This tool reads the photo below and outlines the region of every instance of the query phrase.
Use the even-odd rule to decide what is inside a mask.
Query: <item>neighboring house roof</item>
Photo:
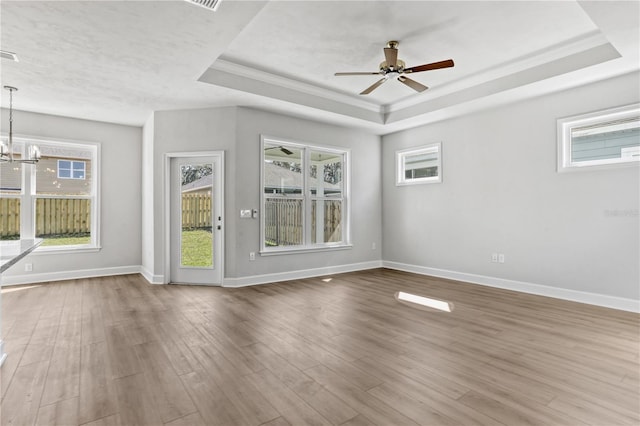
[[[182,186],[181,193],[189,192],[194,192],[204,190],[211,190],[213,183],[213,174],[211,174],[189,183]]]
[[[301,184],[301,174],[290,170],[290,169],[269,163],[264,163],[265,185],[268,188],[276,188],[299,189]],[[210,190],[213,184],[213,175],[211,174],[182,186],[182,193]],[[341,189],[340,185],[324,182],[323,187],[326,189]],[[310,177],[310,186],[316,187],[319,179]]]
[[[299,189],[302,183],[301,174],[290,170],[290,169],[276,165],[272,163],[264,163],[264,185],[268,188],[276,188]],[[340,185],[323,182],[323,187],[326,189],[341,189]],[[318,183],[318,179],[311,176],[309,184],[313,187],[317,187]]]

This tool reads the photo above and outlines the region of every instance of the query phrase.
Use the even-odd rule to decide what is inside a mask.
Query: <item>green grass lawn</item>
[[[209,267],[213,266],[213,239],[212,232],[205,230],[194,230],[190,231],[182,231],[182,266],[205,267]]]
[[[78,245],[82,245],[89,244],[91,240],[90,236],[83,236],[79,237],[45,237],[42,246]]]
[[[182,231],[182,265],[196,267],[209,267],[213,266],[213,241],[212,232],[205,230],[194,230],[192,231]],[[45,237],[42,246],[53,246],[84,245],[90,243],[90,236],[82,236],[78,237]]]

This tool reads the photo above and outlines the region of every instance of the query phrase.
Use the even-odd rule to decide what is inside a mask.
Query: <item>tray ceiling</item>
[[[386,1],[280,1],[260,2],[224,0],[215,13],[181,1],[54,1],[0,2],[0,48],[17,53],[21,62],[2,61],[1,82],[19,87],[14,106],[18,109],[141,126],[152,111],[238,105],[254,107],[387,133],[481,108],[566,88],[638,70],[638,2],[549,2],[527,1],[506,2]],[[334,77],[338,71],[376,71],[383,58],[383,48],[388,40],[399,40],[399,58],[411,66],[453,58],[456,67],[416,74],[411,77],[431,88],[420,94],[397,82],[389,82],[368,96],[357,95],[380,77],[376,76]]]

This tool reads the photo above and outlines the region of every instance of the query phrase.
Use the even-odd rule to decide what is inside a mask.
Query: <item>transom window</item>
[[[416,148],[412,148],[396,152],[396,185],[404,185],[430,183],[438,183],[442,181],[441,170],[441,143],[438,142]]]
[[[637,164],[640,160],[640,104],[632,105],[565,118],[558,120],[558,171],[566,171],[597,167],[613,167],[621,165]]]
[[[263,253],[275,253],[293,250],[318,249],[345,246],[349,244],[348,231],[348,150],[308,145],[300,143],[262,137],[262,168],[261,173],[262,187],[261,244]]]

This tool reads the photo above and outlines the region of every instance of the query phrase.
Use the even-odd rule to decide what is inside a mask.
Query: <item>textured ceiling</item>
[[[640,2],[438,1],[281,1],[259,2],[224,0],[216,13],[179,1],[10,1],[0,1],[0,48],[17,53],[21,62],[1,61],[0,82],[20,88],[13,101],[17,109],[127,124],[142,125],[152,111],[236,105],[251,106],[334,123],[362,127],[377,133],[388,133],[501,102],[512,101],[638,70]],[[383,58],[382,48],[391,39],[400,41],[398,56],[411,66],[453,58],[456,67],[416,74],[411,77],[431,88],[421,94],[391,80],[366,97],[357,94],[376,80],[378,76],[334,77],[336,71],[376,71]],[[4,92],[1,105],[8,106]]]
[[[597,28],[576,2],[444,2],[422,1],[394,2],[282,2],[270,2],[224,52],[223,59],[320,85],[349,94],[357,94],[380,78],[375,76],[334,77],[333,73],[341,71],[377,71],[380,63],[384,60],[383,49],[389,40],[400,40],[399,55],[408,67],[453,58],[456,64],[455,68],[419,73],[410,77],[433,88],[532,54],[553,46],[594,33]],[[414,96],[415,92],[400,84],[387,82],[366,99],[382,105],[393,103],[408,96]]]

